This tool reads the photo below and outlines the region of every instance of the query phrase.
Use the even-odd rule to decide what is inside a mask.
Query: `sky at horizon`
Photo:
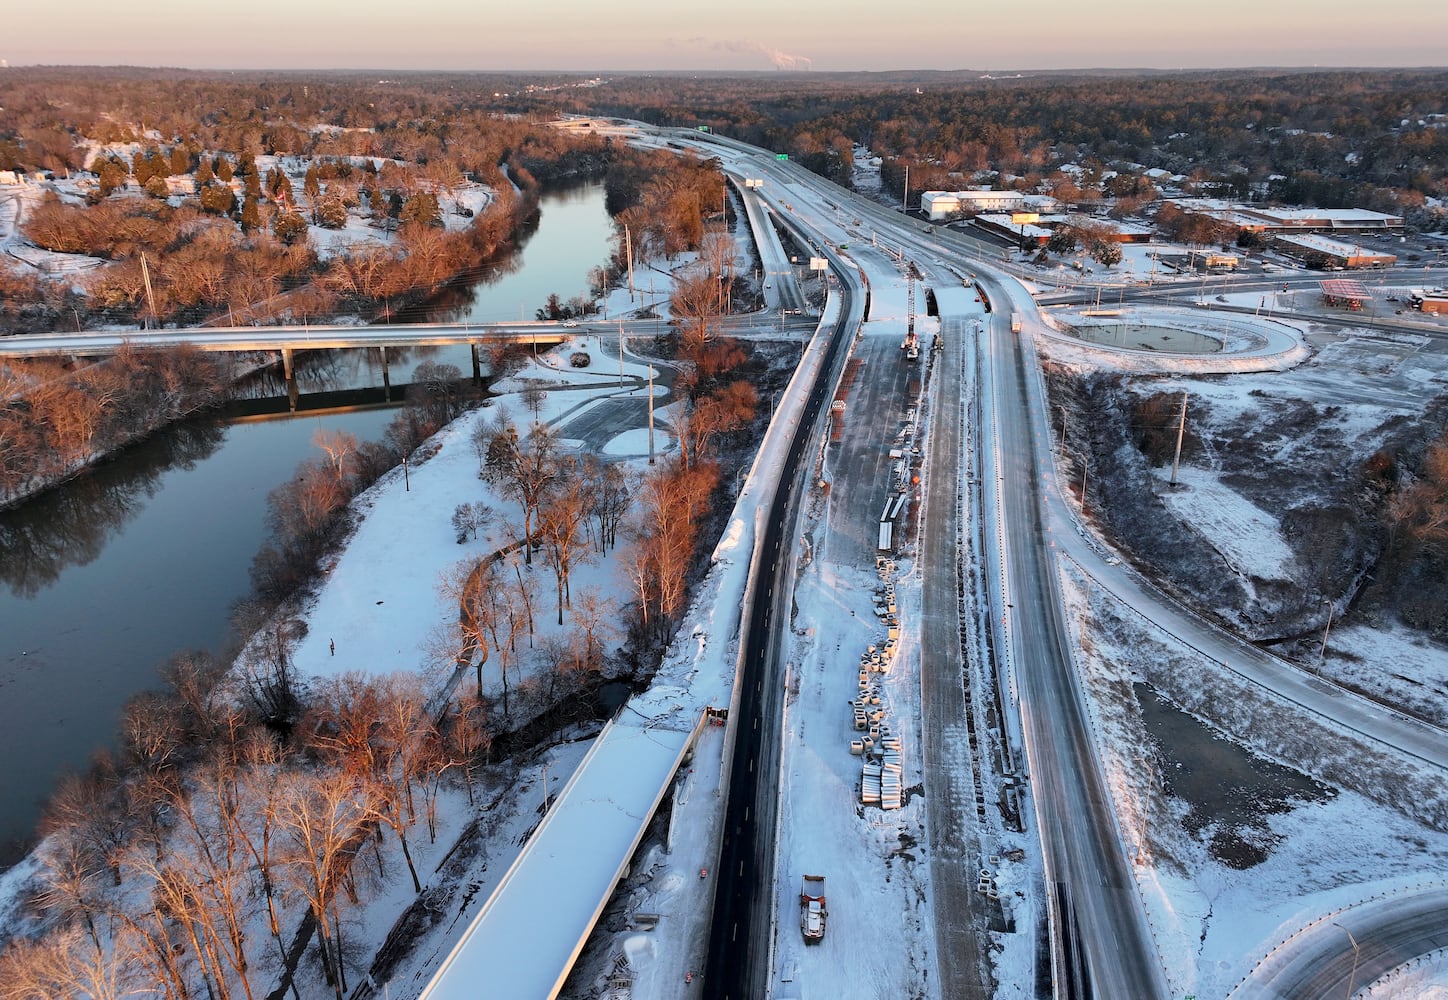
[[[608,6],[589,0],[555,0],[540,11],[524,5],[462,7],[444,0],[414,0],[401,7],[369,0],[304,4],[267,0],[212,10],[176,0],[156,0],[141,7],[90,0],[74,0],[58,10],[29,2],[7,11],[0,55],[11,67],[42,64],[164,66],[203,69],[350,69],[523,71],[759,71],[763,70],[870,71],[921,69],[999,71],[1093,68],[1198,68],[1342,66],[1448,66],[1448,5],[1438,0],[1404,0],[1370,13],[1343,0],[1283,0],[1271,5],[1249,0],[1220,0],[1208,6],[1122,0],[1114,5],[1064,0],[967,10],[956,0],[922,0],[901,13],[873,0],[804,0],[787,6],[758,0],[737,0],[705,13],[678,0],[621,0]]]

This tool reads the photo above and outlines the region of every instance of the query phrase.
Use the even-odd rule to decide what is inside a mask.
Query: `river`
[[[380,438],[391,408],[374,406],[314,408],[352,390],[382,386],[378,352],[359,350],[320,354],[299,363],[300,412],[266,417],[212,417],[169,429],[59,489],[0,516],[0,760],[0,864],[13,863],[31,838],[44,803],[62,773],[82,768],[98,749],[110,743],[127,698],[157,683],[157,666],[182,649],[220,650],[232,606],[247,595],[250,560],[265,536],[265,496],[315,450],[311,443],[318,429],[345,430],[364,440]],[[607,260],[613,237],[600,183],[544,195],[538,221],[510,262],[435,306],[431,318],[500,321],[531,314],[555,291],[564,299],[586,292],[590,270]],[[416,362],[434,359],[471,371],[467,347],[388,352],[393,384],[406,383]],[[279,379],[263,379],[253,396],[279,393]]]

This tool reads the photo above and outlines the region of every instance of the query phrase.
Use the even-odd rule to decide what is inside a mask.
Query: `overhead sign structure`
[[[776,159],[781,161],[785,161],[789,159],[789,155],[785,153],[776,153]]]

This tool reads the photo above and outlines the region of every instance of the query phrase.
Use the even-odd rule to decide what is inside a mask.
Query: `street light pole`
[[[1346,993],[1347,1000],[1351,1000],[1355,989],[1355,978],[1360,956],[1360,947],[1351,931],[1337,921],[1332,923],[1347,934],[1353,950],[1353,961]]]
[[[1329,610],[1327,621],[1325,626],[1319,653],[1316,672],[1320,675],[1325,656],[1325,651],[1328,640],[1329,633],[1333,618],[1334,607],[1333,602],[1329,599],[1323,599],[1327,605]]]

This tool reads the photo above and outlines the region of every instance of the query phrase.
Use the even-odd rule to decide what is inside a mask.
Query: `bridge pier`
[[[284,379],[290,412],[295,412],[298,404],[298,390],[295,376],[293,350],[290,346],[282,346],[281,351]]]
[[[391,393],[390,376],[388,362],[387,349],[385,345],[381,345],[378,349],[379,351],[384,392],[384,400],[391,403]]]
[[[479,349],[479,345],[475,342],[470,343],[470,349],[472,368],[472,379],[474,386],[482,386],[482,378]]]

